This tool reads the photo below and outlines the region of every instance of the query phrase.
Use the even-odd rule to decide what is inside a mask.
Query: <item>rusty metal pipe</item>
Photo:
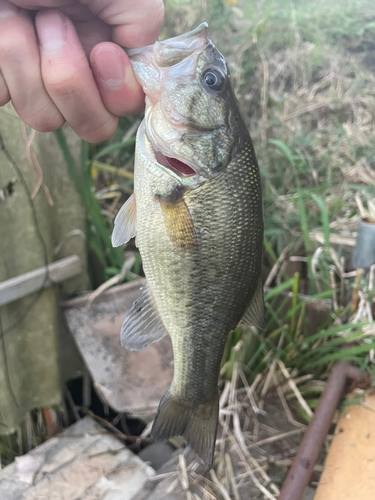
[[[336,364],[326,385],[317,408],[309,425],[287,477],[284,483],[280,494],[277,500],[301,500],[305,489],[310,479],[315,464],[329,429],[335,411],[348,379],[352,379],[366,386],[371,383],[369,374],[361,372],[350,364],[349,361],[342,360]]]

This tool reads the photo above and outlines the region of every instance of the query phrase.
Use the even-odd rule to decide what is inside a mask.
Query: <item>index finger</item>
[[[139,112],[144,105],[144,94],[134,75],[129,59],[119,45],[126,47],[139,47],[156,42],[162,24],[164,13],[164,6],[162,0],[140,0],[136,2],[128,0],[101,0],[96,3],[89,4],[89,8],[93,10],[105,2],[107,6],[104,10],[98,11],[98,15],[109,24],[114,25],[112,29],[112,37],[117,43],[104,42],[96,45],[90,53],[90,62],[102,100],[109,111],[118,116]]]

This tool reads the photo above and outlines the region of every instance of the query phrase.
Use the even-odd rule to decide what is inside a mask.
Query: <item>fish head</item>
[[[153,149],[156,161],[181,179],[182,184],[212,179],[225,169],[231,159],[235,145],[238,141],[241,119],[230,83],[230,75],[224,58],[209,38],[207,24],[203,23],[193,31],[174,38],[159,42],[146,48],[129,50],[129,56],[137,79],[142,86],[146,95],[145,130],[146,136]]]

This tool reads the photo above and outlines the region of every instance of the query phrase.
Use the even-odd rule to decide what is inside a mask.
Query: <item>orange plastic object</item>
[[[335,434],[326,462],[324,470],[314,500],[375,500],[375,394],[368,397],[363,405],[349,406],[346,410],[346,414],[341,417],[336,429]]]

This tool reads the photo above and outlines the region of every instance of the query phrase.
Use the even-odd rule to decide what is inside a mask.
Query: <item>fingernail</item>
[[[113,90],[118,90],[123,86],[125,79],[125,67],[124,60],[121,56],[116,48],[105,46],[96,49],[95,56],[95,66],[96,72],[103,83]]]
[[[38,36],[43,52],[48,53],[52,53],[57,51],[66,43],[67,27],[66,18],[58,11],[49,11],[45,11],[39,15],[36,23],[37,27]]]

